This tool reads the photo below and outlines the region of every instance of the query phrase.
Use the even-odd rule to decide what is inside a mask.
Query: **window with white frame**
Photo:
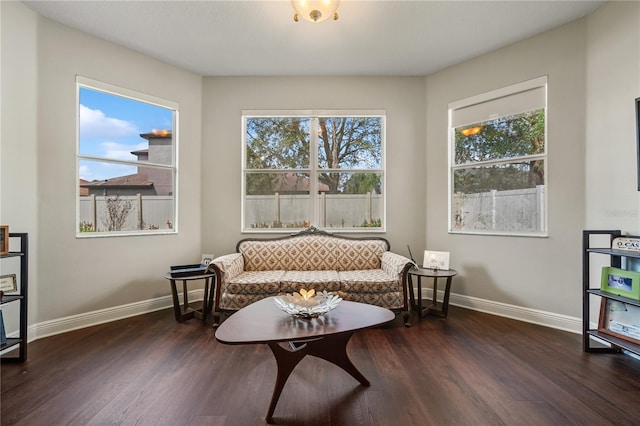
[[[319,228],[344,231],[383,231],[385,227],[385,180],[384,159],[385,115],[380,111],[278,111],[274,112],[254,111],[243,111],[243,165],[242,232],[280,231],[315,226]]]
[[[492,234],[547,236],[547,159],[546,110],[547,80],[545,76],[449,104],[449,139],[450,143],[449,194],[449,232]]]
[[[178,105],[173,102],[83,77],[77,76],[77,237],[142,234],[177,233],[176,204],[177,173],[176,160],[176,134]]]

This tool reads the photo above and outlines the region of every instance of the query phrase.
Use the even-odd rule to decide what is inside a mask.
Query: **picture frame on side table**
[[[206,267],[213,261],[214,257],[214,255],[212,254],[202,254],[201,259],[201,265]]]
[[[636,344],[640,344],[640,307],[607,298],[603,298],[601,304],[600,315],[598,325],[598,331],[607,334],[623,339]]]
[[[449,270],[449,260],[450,254],[449,252],[424,250],[424,254],[423,263],[423,268],[438,270],[438,269],[445,270]]]
[[[9,227],[7,226],[0,226],[0,255],[4,255],[9,253]]]
[[[601,287],[601,291],[626,297],[632,298],[636,300],[640,300],[640,273],[635,271],[631,271],[613,267],[602,267]]]

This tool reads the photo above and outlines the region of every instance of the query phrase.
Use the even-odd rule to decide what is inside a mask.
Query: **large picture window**
[[[177,104],[164,100],[79,76],[77,82],[77,183],[77,237],[117,235],[170,233],[177,232],[176,207],[176,142]]]
[[[547,165],[546,130],[546,76],[475,97],[449,104],[450,130],[450,175],[449,232],[547,236],[547,186],[546,169]]]
[[[378,111],[348,112],[333,111],[327,112],[266,112],[244,111],[243,116],[243,232],[253,232],[301,229],[312,225],[320,228],[344,231],[383,231],[385,226],[384,176],[384,150],[385,120],[384,113]]]

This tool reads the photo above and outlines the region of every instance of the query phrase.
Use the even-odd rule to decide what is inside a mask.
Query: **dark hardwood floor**
[[[290,377],[274,413],[274,423],[285,425],[628,425],[640,422],[640,361],[621,354],[583,354],[581,336],[451,306],[449,318],[412,318],[413,327],[405,328],[400,317],[389,326],[356,332],[348,347],[353,362],[372,383],[366,388],[339,368],[320,359],[306,357]],[[231,346],[216,343],[212,326],[195,319],[180,323],[175,322],[171,309],[41,339],[29,344],[29,361],[24,364],[3,364],[1,375],[1,425],[263,425],[275,379],[275,361],[267,345]]]

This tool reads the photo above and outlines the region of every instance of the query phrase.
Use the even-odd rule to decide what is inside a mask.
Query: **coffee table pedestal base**
[[[308,355],[318,357],[334,364],[338,366],[355,378],[359,383],[365,386],[370,386],[370,382],[364,377],[351,361],[347,353],[347,345],[354,332],[338,334],[325,336],[320,338],[308,340],[296,341],[294,345],[290,345],[291,349],[288,349],[275,342],[267,343],[273,353],[277,363],[277,377],[268,411],[266,417],[267,423],[271,423],[274,411],[282,391],[291,373],[302,359]]]

